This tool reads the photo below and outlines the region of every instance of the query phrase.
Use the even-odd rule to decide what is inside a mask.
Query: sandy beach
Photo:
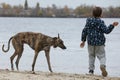
[[[10,71],[7,69],[5,70],[1,69],[0,72],[0,80],[120,80],[120,77],[103,77],[99,75],[92,75],[78,74],[64,73],[57,73],[43,72],[40,71],[35,73],[36,74],[32,74],[32,72],[28,71]]]

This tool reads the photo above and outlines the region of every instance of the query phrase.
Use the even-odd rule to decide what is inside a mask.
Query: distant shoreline
[[[10,18],[14,17],[17,18],[15,17],[20,18],[88,18],[86,17],[39,17],[27,16],[0,16],[0,17],[4,17],[2,18],[6,17],[10,17]],[[118,19],[120,17],[101,17],[104,18],[117,18]]]

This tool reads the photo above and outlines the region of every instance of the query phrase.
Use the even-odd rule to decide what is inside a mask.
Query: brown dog
[[[6,50],[4,50],[4,46],[3,44],[2,49],[4,52],[8,52],[10,47],[10,42],[12,39],[12,44],[15,50],[14,54],[10,57],[11,63],[11,69],[14,70],[13,63],[13,59],[14,61],[15,56],[17,56],[16,65],[17,70],[19,70],[18,66],[20,58],[21,58],[23,52],[24,46],[24,44],[28,44],[34,51],[35,49],[35,53],[33,62],[32,66],[32,70],[34,73],[34,68],[38,54],[40,51],[44,50],[45,52],[46,57],[50,73],[51,71],[52,73],[52,69],[50,63],[50,56],[49,58],[50,47],[53,46],[54,48],[59,47],[63,49],[67,49],[66,48],[62,40],[60,38],[58,33],[58,37],[53,37],[53,38],[48,36],[41,33],[26,32],[22,32],[17,34],[16,35],[11,37],[9,40],[8,45],[8,49]]]

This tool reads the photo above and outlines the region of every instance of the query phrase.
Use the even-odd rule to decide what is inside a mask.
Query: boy
[[[105,44],[105,38],[104,33],[107,34],[108,34],[115,28],[113,27],[118,25],[118,22],[113,22],[113,24],[111,24],[107,27],[104,22],[104,21],[100,19],[102,13],[102,9],[99,7],[95,7],[94,9],[93,7],[93,11],[92,13],[93,17],[91,18],[87,18],[85,27],[84,28],[82,32],[81,40],[82,42],[80,45],[81,48],[83,48],[85,44],[86,38],[87,38],[88,45],[89,61],[89,72],[90,74],[94,74],[95,65],[94,67],[95,59],[96,55],[99,60],[100,62],[100,68],[102,72],[102,76],[106,77],[108,73],[107,74],[106,67],[106,61],[105,48],[104,50]]]

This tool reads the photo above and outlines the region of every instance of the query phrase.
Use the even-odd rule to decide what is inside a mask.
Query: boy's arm
[[[82,29],[81,41],[85,42],[86,40],[87,34],[88,36],[88,32],[87,29],[88,31],[89,22],[89,18],[87,18],[85,26],[83,30]]]
[[[82,32],[81,41],[83,42],[80,43],[80,47],[83,48],[84,47],[87,35],[87,27],[85,27]]]
[[[88,34],[87,31],[89,29],[87,29],[89,25],[88,23],[89,21],[89,17],[86,21],[86,24],[83,30],[82,31],[81,39],[82,43],[80,43],[80,47],[83,48],[85,44],[86,38]]]
[[[107,34],[109,34],[114,28],[114,27],[118,25],[118,22],[113,22],[113,24],[111,24],[107,27],[103,21],[100,26],[103,32]]]
[[[82,42],[81,41],[80,46],[82,49],[85,45],[85,43],[87,35],[87,28],[85,27],[82,32],[81,40]]]
[[[85,43],[87,34],[87,28],[85,27],[82,32],[81,39],[81,41],[84,41]]]

